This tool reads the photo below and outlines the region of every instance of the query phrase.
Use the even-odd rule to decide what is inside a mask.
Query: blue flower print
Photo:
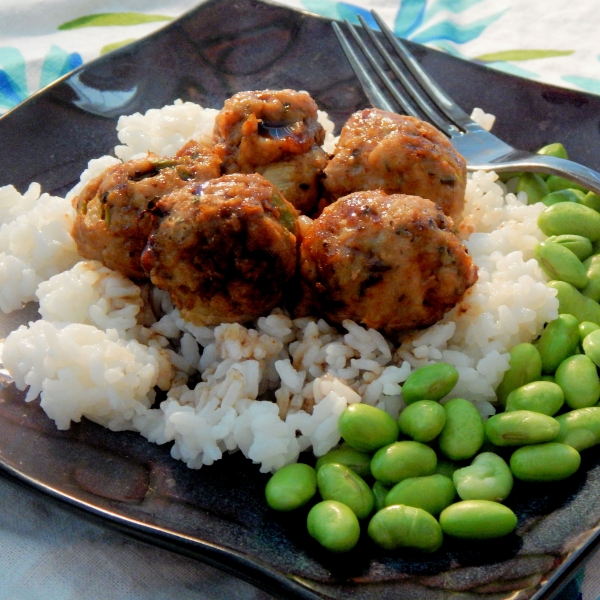
[[[0,47],[0,111],[2,112],[16,106],[36,90],[29,90],[27,83],[27,72],[25,59],[20,51],[13,47]],[[44,59],[41,70],[38,89],[44,87],[79,66],[83,63],[81,56],[77,53],[69,53],[57,46],[52,46]]]

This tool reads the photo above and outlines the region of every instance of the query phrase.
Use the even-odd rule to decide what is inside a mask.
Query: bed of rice
[[[165,293],[150,286],[141,287],[94,261],[82,261],[69,234],[74,215],[70,200],[89,180],[119,159],[104,157],[91,161],[79,184],[64,198],[51,197],[34,184],[22,195],[12,185],[0,189],[0,310],[10,312],[31,301],[39,301],[41,319],[10,333],[2,347],[2,363],[30,402],[39,396],[42,408],[61,430],[85,417],[114,430],[134,430],[158,445],[172,442],[171,455],[196,469],[238,449],[267,473],[293,461],[309,447],[319,457],[340,442],[336,419],[349,403],[363,402],[378,406],[396,417],[403,407],[401,385],[416,367],[440,360],[455,365],[461,377],[451,396],[471,400],[486,418],[494,412],[495,389],[508,365],[509,351],[515,344],[536,338],[545,323],[557,317],[558,303],[533,257],[534,245],[544,237],[535,223],[543,204],[527,206],[525,198],[509,194],[493,173],[476,172],[468,178],[466,212],[459,232],[479,269],[479,279],[461,303],[439,323],[406,339],[400,347],[394,347],[380,334],[347,320],[342,332],[315,318],[292,319],[280,309],[248,326],[227,323],[214,327],[197,327],[183,321]],[[173,105],[119,119],[116,155],[122,161],[149,151],[170,156],[190,138],[209,143],[215,111],[179,101]],[[332,150],[334,126],[321,114],[328,131],[327,150]],[[156,407],[157,394],[164,398]]]

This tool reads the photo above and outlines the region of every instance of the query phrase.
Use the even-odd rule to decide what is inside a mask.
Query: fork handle
[[[572,161],[551,156],[526,153],[517,151],[494,161],[483,164],[468,164],[468,170],[473,171],[480,170],[502,172],[539,172],[552,175],[557,175],[574,182],[595,193],[600,195],[600,173],[585,166]]]

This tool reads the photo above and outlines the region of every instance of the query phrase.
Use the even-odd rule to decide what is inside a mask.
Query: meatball
[[[393,337],[402,332],[429,326],[441,319],[445,313],[459,302],[466,291],[477,280],[477,270],[459,239],[451,232],[452,222],[432,201],[418,197],[399,194],[388,195],[381,191],[355,192],[340,199],[324,209],[321,215],[305,230],[300,249],[300,272],[309,297],[302,307],[317,310],[330,320],[339,324],[347,318],[376,329]]]
[[[221,155],[224,174],[258,172],[277,186],[287,200],[303,213],[309,213],[316,204],[319,194],[318,184],[320,175],[327,162],[328,156],[321,147],[325,136],[325,131],[317,119],[317,105],[308,93],[286,89],[277,91],[272,90],[240,92],[228,99],[217,116],[214,131],[215,150]]]
[[[366,109],[353,114],[344,125],[333,157],[324,170],[325,176],[323,184],[330,199],[334,200],[355,191],[381,189],[389,193],[400,193],[418,196],[432,200],[457,224],[464,209],[464,198],[466,182],[466,163],[462,156],[456,152],[446,137],[431,125],[416,118],[397,114],[377,109]]]
[[[231,174],[200,184],[193,184],[177,190],[157,203],[155,213],[165,212],[142,255],[142,263],[156,286],[167,291],[185,319],[199,325],[212,325],[224,322],[246,322],[268,312],[281,301],[285,287],[294,277],[297,265],[296,210],[280,194],[274,186],[259,174]]]
[[[136,280],[147,278],[140,262],[141,254],[157,220],[150,210],[159,198],[193,181],[200,182],[220,176],[220,162],[216,154],[203,150],[194,142],[190,142],[171,158],[163,158],[151,153],[147,157],[136,159],[111,167],[90,182],[74,200],[73,204],[77,214],[71,231],[77,245],[79,254],[85,258],[98,260],[108,267]]]

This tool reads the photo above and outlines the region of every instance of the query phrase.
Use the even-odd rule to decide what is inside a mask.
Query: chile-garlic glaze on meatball
[[[98,260],[108,267],[136,280],[148,278],[140,263],[141,255],[157,219],[149,210],[159,198],[178,188],[187,185],[190,181],[201,182],[220,176],[220,162],[216,154],[203,150],[194,141],[185,145],[173,158],[164,158],[153,154],[113,166],[91,181],[72,202],[77,214],[72,230],[72,235],[76,242],[79,254],[85,258]]]
[[[247,173],[258,172],[278,187],[286,199],[294,205],[300,212],[309,213],[318,201],[318,179],[327,162],[327,155],[321,147],[325,136],[325,131],[317,119],[317,105],[308,93],[286,89],[240,92],[225,101],[223,108],[217,116],[214,131],[215,149],[222,157],[223,173]]]
[[[394,336],[402,332],[432,325],[461,300],[465,292],[477,280],[477,270],[459,239],[451,232],[452,222],[432,201],[418,197],[399,194],[388,195],[381,191],[355,192],[338,200],[324,209],[320,216],[304,231],[300,251],[300,269],[309,302],[302,305],[302,309],[315,309],[335,323],[350,319]]]
[[[199,325],[211,325],[223,322],[246,322],[268,312],[280,302],[285,288],[295,274],[297,259],[296,224],[297,214],[295,208],[283,198],[277,188],[259,174],[231,174],[200,184],[193,184],[175,191],[157,203],[155,211],[163,215],[143,254],[142,263],[156,286],[167,291],[185,319]]]
[[[335,152],[324,171],[325,175],[323,184],[331,201],[355,191],[381,189],[389,193],[401,193],[430,199],[438,205],[444,213],[458,223],[463,212],[466,181],[466,163],[462,156],[456,152],[445,136],[433,126],[416,118],[397,114],[377,109],[366,109],[354,113],[343,126]]]

